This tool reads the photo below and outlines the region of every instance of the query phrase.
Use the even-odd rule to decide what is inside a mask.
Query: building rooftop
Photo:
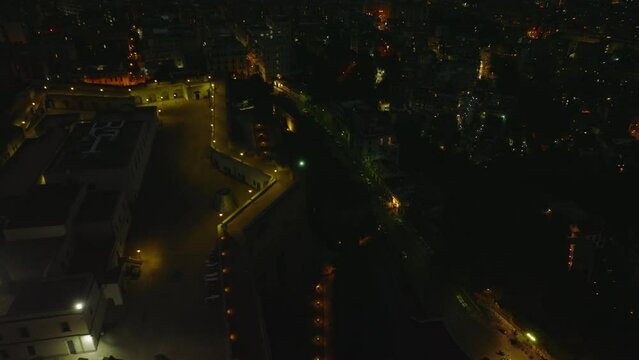
[[[45,185],[33,187],[26,195],[2,199],[0,202],[0,219],[2,219],[0,226],[4,229],[13,229],[29,227],[48,226],[63,225],[71,215],[72,208],[81,198],[84,194],[84,189],[77,186]]]
[[[92,122],[80,124],[74,128],[60,153],[47,173],[64,173],[81,172],[102,169],[122,168],[128,166],[141,133],[147,129],[145,123],[157,121],[156,107],[141,107],[127,112],[103,113],[99,114]]]
[[[0,198],[20,195],[25,193],[35,184],[46,168],[50,164],[58,150],[62,145],[67,134],[62,128],[54,128],[39,138],[26,140],[16,153],[5,165],[0,171]]]
[[[74,256],[70,259],[69,274],[77,274],[92,273],[101,284],[108,282],[113,270],[119,273],[118,270],[109,267],[110,261],[113,255],[114,243],[114,239],[104,236],[99,236],[92,238],[88,238],[81,235],[75,238],[76,247]]]
[[[119,191],[105,191],[103,192],[88,192],[76,218],[77,223],[87,223],[105,220],[110,220],[114,212],[119,200],[124,195]]]
[[[32,279],[42,278],[46,276],[51,264],[63,245],[66,239],[63,237],[55,237],[53,238],[44,238],[14,241],[8,241],[0,245],[0,259],[5,269],[9,274],[12,280],[17,281]]]
[[[43,281],[19,283],[14,285],[10,291],[0,291],[0,299],[5,298],[5,306],[0,305],[0,309],[5,311],[0,313],[0,321],[9,318],[22,317],[41,314],[72,312],[79,312],[73,307],[78,303],[86,300],[89,294],[95,279],[90,275],[86,274],[55,279],[48,279]]]

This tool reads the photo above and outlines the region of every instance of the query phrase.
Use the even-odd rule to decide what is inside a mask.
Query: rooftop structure
[[[42,227],[65,226],[70,219],[74,217],[78,207],[84,196],[84,189],[76,186],[39,186],[34,188],[24,196],[15,197],[3,199],[0,203],[0,219],[2,219],[2,226],[6,240],[14,240],[7,232],[11,230],[16,231],[21,229]],[[60,234],[64,236],[64,232]]]
[[[59,154],[44,175],[44,180],[48,183],[78,183],[87,184],[90,190],[116,190],[125,191],[130,200],[134,199],[138,191],[150,152],[157,125],[157,109],[153,107],[142,107],[128,111],[99,113],[92,122],[79,124],[73,130]]]
[[[13,287],[10,296],[7,292],[3,292],[4,300],[3,306],[1,306],[0,319],[5,320],[11,319],[15,320],[20,318],[31,317],[43,314],[77,313],[78,309],[76,309],[75,304],[87,298],[91,289],[93,279],[88,275],[69,277],[39,281],[29,282],[18,284]],[[42,299],[47,299],[47,301],[42,301]]]
[[[144,118],[136,119],[114,115],[103,115],[92,122],[78,125],[71,134],[69,140],[62,150],[61,154],[53,165],[47,172],[77,172],[90,171],[94,169],[125,167],[131,159],[136,142],[142,131],[147,117],[151,112],[146,110],[146,114],[139,112],[135,113],[143,114]],[[149,108],[154,112],[154,108]]]
[[[55,128],[36,139],[27,139],[15,154],[0,171],[0,198],[24,194],[33,186],[38,182],[45,168],[50,164],[58,150],[63,144],[67,134],[63,129]]]
[[[4,358],[25,358],[25,354],[47,357],[66,355],[70,353],[81,353],[95,350],[100,336],[106,304],[97,284],[91,275],[80,275],[39,281],[14,283],[0,290],[0,329],[3,335],[0,345]]]

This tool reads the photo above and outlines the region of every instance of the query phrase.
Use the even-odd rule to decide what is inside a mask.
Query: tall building
[[[249,30],[249,59],[266,82],[271,82],[274,80],[288,77],[291,73],[292,39],[292,29],[291,24],[288,18],[284,16],[272,16],[267,18],[265,25],[256,27]]]

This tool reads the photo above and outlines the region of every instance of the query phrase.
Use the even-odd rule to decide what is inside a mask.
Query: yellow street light
[[[527,332],[526,335],[532,342],[536,342],[537,340],[535,336],[529,332]]]
[[[136,251],[137,254],[140,254],[141,252],[140,248],[139,250],[138,248]]]

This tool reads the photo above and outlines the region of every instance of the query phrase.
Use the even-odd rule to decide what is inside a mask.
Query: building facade
[[[4,288],[0,293],[0,359],[21,359],[59,356],[96,351],[104,319],[106,304],[98,285],[90,274],[36,282],[13,284],[8,290]]]

